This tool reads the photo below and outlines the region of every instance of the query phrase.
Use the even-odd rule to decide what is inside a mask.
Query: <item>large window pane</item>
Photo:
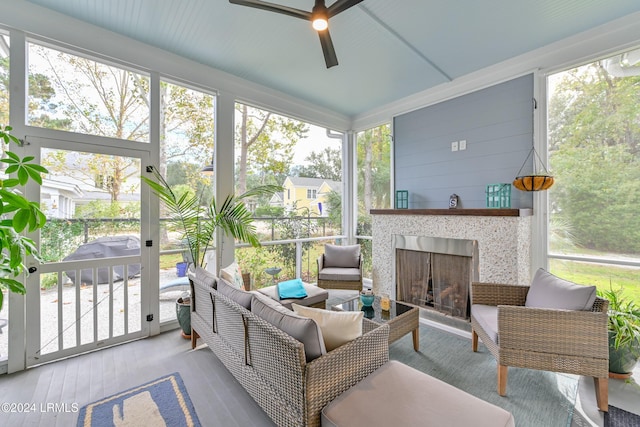
[[[37,44],[29,43],[28,49],[29,61],[29,100],[28,125],[100,136],[111,137],[134,141],[149,142],[149,77],[124,69],[48,48]]]
[[[358,240],[362,247],[364,276],[370,278],[372,274],[371,255],[371,219],[370,210],[390,208],[392,203],[390,181],[391,175],[391,160],[390,153],[391,145],[390,126],[386,124],[357,133],[357,175],[358,207],[357,235],[369,238]]]
[[[0,33],[0,126],[4,127],[9,124],[9,38],[6,34]],[[8,352],[8,320],[9,303],[8,292],[0,288],[0,292],[3,292],[3,306],[0,312],[0,328],[3,332],[0,335],[0,361],[6,360]],[[0,165],[0,177],[4,177],[4,171],[6,164]],[[0,144],[2,147],[0,154],[4,157],[5,144]]]
[[[214,148],[216,99],[215,95],[174,83],[163,81],[161,85],[161,95],[160,172],[171,186],[173,191],[179,196],[185,193],[197,195],[201,198],[203,205],[208,205],[213,194],[213,177],[202,172],[204,167],[212,164]],[[165,220],[167,213],[161,206],[160,237],[160,294],[161,308],[166,304],[171,305],[189,287],[183,263],[188,263],[193,261],[183,242],[184,236],[182,230],[169,227]],[[172,310],[161,310],[160,322],[175,320],[175,306]]]
[[[254,214],[261,241],[299,240],[295,243],[266,245],[266,250],[260,251],[260,256],[248,257],[248,250],[239,249],[237,253],[243,271],[252,272],[258,286],[269,282],[270,278],[263,275],[266,268],[276,266],[282,268],[280,278],[295,277],[297,265],[301,266],[302,278],[306,281],[314,282],[317,275],[316,258],[322,250],[323,242],[308,239],[342,235],[342,190],[343,186],[342,167],[342,138],[328,138],[326,129],[243,104],[236,104],[236,170],[236,192],[240,194],[259,185],[271,184],[283,187],[283,191],[270,198],[264,198],[249,201],[249,207]]]
[[[640,217],[637,212],[640,201],[640,77],[640,49],[551,75],[548,80],[549,85],[548,140],[550,157],[549,164],[557,183],[549,190],[549,257],[570,258],[563,261],[557,260],[550,263],[553,271],[584,284],[594,283],[601,287],[624,288],[627,294],[639,298],[638,268],[632,265],[640,263]],[[614,263],[626,263],[628,267],[616,267]]]

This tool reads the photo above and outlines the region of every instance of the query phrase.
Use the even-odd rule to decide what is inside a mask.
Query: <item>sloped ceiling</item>
[[[318,38],[308,22],[291,17],[256,9],[230,4],[225,0],[27,0],[33,3],[171,52],[349,116],[354,116],[546,45],[640,10],[640,0],[603,1],[599,0],[455,0],[367,0],[331,19],[330,30],[339,60],[338,66],[326,70]],[[271,0],[281,4],[310,11],[315,0]]]

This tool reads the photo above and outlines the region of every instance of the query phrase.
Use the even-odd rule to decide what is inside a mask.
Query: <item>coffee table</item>
[[[380,297],[376,296],[372,307],[363,307],[359,296],[347,300],[339,304],[331,306],[331,309],[335,311],[364,311],[364,317],[374,322],[382,324],[384,323],[388,324],[390,329],[389,336],[389,345],[411,331],[413,338],[413,346],[415,351],[419,351],[419,310],[417,307],[408,305],[397,301],[391,301],[391,306],[389,311],[383,311],[380,307]]]

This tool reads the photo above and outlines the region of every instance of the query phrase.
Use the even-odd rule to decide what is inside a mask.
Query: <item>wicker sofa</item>
[[[216,278],[200,268],[189,273],[192,289],[192,310],[191,317],[192,335],[203,339],[231,373],[275,423],[280,426],[319,426],[321,411],[333,399],[360,381],[388,361],[388,325],[380,326],[363,318],[363,335],[308,362],[302,343],[257,315],[214,287]],[[258,298],[252,294],[249,298]]]

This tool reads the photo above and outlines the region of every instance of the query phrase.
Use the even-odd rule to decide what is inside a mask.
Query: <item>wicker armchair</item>
[[[362,268],[363,264],[360,252],[360,245],[340,246],[325,244],[325,253],[319,256],[317,260],[318,274],[318,279],[317,283],[318,287],[325,289],[356,290],[362,291]]]
[[[597,297],[591,311],[565,310],[524,307],[529,286],[483,283],[473,282],[472,287],[472,305],[497,306],[497,337],[494,331],[486,331],[474,314],[473,307],[471,318],[473,352],[478,350],[478,336],[497,361],[497,384],[498,394],[502,396],[506,395],[507,371],[509,366],[575,374],[593,377],[595,382],[596,400],[600,410],[606,412],[608,408],[608,358],[607,315],[608,301]]]

